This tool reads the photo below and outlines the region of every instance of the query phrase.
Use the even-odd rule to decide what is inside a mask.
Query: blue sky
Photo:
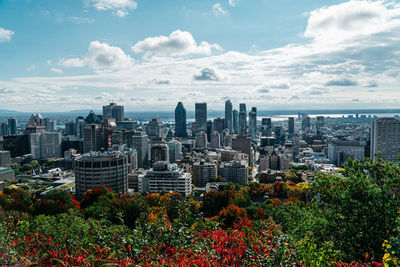
[[[14,109],[24,111],[60,111],[78,109],[96,108],[112,100],[125,105],[127,110],[170,110],[180,99],[189,107],[197,101],[208,101],[211,109],[222,109],[226,98],[230,98],[236,106],[243,101],[260,109],[361,108],[399,108],[400,5],[398,1],[342,1],[286,0],[275,1],[259,0],[157,0],[0,0],[0,109]]]

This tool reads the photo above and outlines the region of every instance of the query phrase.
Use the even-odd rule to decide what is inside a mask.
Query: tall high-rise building
[[[311,126],[310,121],[310,117],[308,116],[303,116],[302,121],[302,131],[305,132],[309,130]]]
[[[151,164],[153,167],[153,164],[159,161],[164,161],[169,162],[169,148],[167,144],[165,142],[161,141],[162,142],[158,142],[152,143],[151,148]]]
[[[316,125],[316,135],[318,136],[322,136],[324,132],[324,116],[317,116]]]
[[[4,123],[4,122],[0,124],[0,136],[8,136],[9,134],[9,128],[7,124],[8,123]]]
[[[294,130],[295,122],[294,117],[289,117],[288,120],[288,130],[289,138],[292,138],[294,134]]]
[[[128,191],[128,158],[126,154],[118,151],[102,153],[96,152],[85,154],[75,159],[74,166],[75,173],[76,193],[77,199],[81,199],[83,195],[87,190],[102,186],[107,186],[115,192],[126,194]]]
[[[149,148],[148,141],[148,137],[144,132],[140,131],[133,133],[132,140],[132,148],[136,149],[138,154],[138,166],[139,168],[143,168],[148,165],[148,152]]]
[[[275,126],[274,132],[276,141],[278,144],[282,144],[283,145],[285,140],[285,136],[283,131],[283,127],[281,126]]]
[[[221,136],[219,132],[218,131],[214,131],[211,135],[211,141],[210,145],[212,149],[213,147],[214,149],[222,147],[221,146]]]
[[[182,143],[177,140],[173,140],[175,139],[171,140],[167,143],[169,150],[169,161],[170,163],[174,163],[178,160],[181,160],[183,155],[182,154]]]
[[[103,119],[110,119],[112,118],[116,120],[117,122],[124,121],[124,106],[119,106],[114,103],[110,103],[109,105],[105,106],[103,106]]]
[[[248,134],[247,133],[247,119],[246,108],[246,104],[242,103],[240,104],[239,119],[239,134],[244,135]]]
[[[71,135],[75,135],[76,133],[76,124],[73,122],[68,122],[66,123],[65,124],[65,129],[64,131],[65,135],[69,136]]]
[[[202,131],[206,132],[207,130],[207,103],[195,103],[195,127],[194,134],[198,133]]]
[[[235,136],[237,137],[232,138],[232,149],[238,151],[242,152],[247,154],[249,159],[249,164],[252,165],[253,165],[253,153],[251,145],[251,138],[246,136],[241,135]]]
[[[226,100],[225,105],[225,128],[229,129],[230,133],[233,133],[233,110],[232,104],[230,100]]]
[[[83,117],[80,116],[76,118],[75,127],[76,125],[76,133],[75,135],[79,138],[83,138],[83,129],[85,122]]]
[[[59,159],[62,155],[62,150],[61,133],[57,132],[46,132],[42,133],[33,133],[29,135],[29,138],[32,158],[37,159],[42,159],[55,157]]]
[[[83,130],[83,147],[84,153],[87,153],[93,151],[99,151],[103,146],[102,130],[101,125],[97,124],[85,124]]]
[[[196,148],[202,149],[207,147],[208,142],[207,141],[207,135],[206,133],[202,131],[202,132],[197,133],[195,137]]]
[[[255,137],[257,134],[257,109],[256,107],[252,107],[252,109],[250,113],[249,114],[249,134],[253,137]]]
[[[14,117],[12,117],[8,119],[9,134],[12,135],[16,135],[17,133],[17,119]]]
[[[233,133],[238,133],[238,120],[239,114],[237,110],[235,110],[237,109],[233,110]]]
[[[162,122],[159,119],[155,118],[156,119],[152,119],[148,124],[146,128],[146,132],[149,138],[159,137],[164,138],[165,136],[164,130],[164,126]]]
[[[216,132],[222,133],[225,128],[225,120],[222,118],[218,117],[213,120],[213,131],[218,131]]]
[[[267,137],[271,136],[272,134],[272,123],[271,118],[263,118],[262,121],[262,136]]]
[[[112,148],[112,135],[117,129],[115,119],[104,119],[103,136],[104,143],[104,147],[105,149],[109,149]]]
[[[46,131],[48,132],[52,132],[56,130],[56,128],[57,122],[53,120],[47,119],[45,119],[45,123]],[[74,135],[74,134],[75,133],[71,134]]]
[[[371,158],[375,160],[378,158],[374,154],[380,153],[383,160],[394,162],[400,161],[398,158],[400,155],[400,120],[393,118],[380,118],[372,121],[371,142]]]
[[[183,137],[183,138],[187,137],[186,118],[186,110],[182,102],[178,102],[178,103],[175,110],[175,136],[178,137]]]

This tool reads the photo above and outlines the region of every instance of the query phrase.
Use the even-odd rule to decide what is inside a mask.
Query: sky
[[[39,112],[97,109],[111,101],[124,105],[126,111],[166,111],[174,109],[179,100],[191,111],[195,102],[207,102],[210,110],[223,110],[225,99],[230,99],[237,109],[240,102],[264,110],[291,109],[361,109],[400,108],[400,5],[398,1],[240,0],[0,0],[0,109]]]

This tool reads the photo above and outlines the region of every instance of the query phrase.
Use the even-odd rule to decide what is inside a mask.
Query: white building
[[[33,133],[29,135],[29,139],[30,143],[32,158],[37,159],[51,158],[54,157],[58,158],[62,157],[61,136],[61,132],[44,132],[42,133]]]
[[[378,158],[374,154],[380,153],[383,160],[395,162],[399,161],[398,157],[400,156],[400,120],[393,118],[382,118],[372,121],[371,142],[371,157],[375,160]]]
[[[211,134],[211,148],[215,148],[213,149],[220,148],[221,146],[221,137],[219,132],[215,131]]]
[[[139,180],[139,188],[142,192],[159,193],[163,194],[164,193],[177,192],[185,196],[189,196],[192,190],[192,177],[190,173],[186,173],[183,169],[179,169],[176,164],[170,164],[167,162],[160,161],[153,164],[153,168],[147,172],[143,178]]]
[[[330,161],[337,165],[341,165],[345,162],[346,162],[348,158],[350,158],[354,160],[363,160],[364,156],[364,146],[361,146],[359,142],[357,141],[351,141],[333,140],[328,143],[328,157]]]
[[[167,143],[169,148],[169,162],[171,163],[175,163],[175,161],[183,159],[182,158],[182,143],[177,140],[173,139],[174,140],[171,140]]]
[[[206,148],[207,146],[207,135],[204,131],[200,131],[202,132],[197,133],[195,137],[196,148],[203,149],[201,148]]]
[[[10,151],[0,151],[0,167],[6,167],[11,164],[11,160]]]

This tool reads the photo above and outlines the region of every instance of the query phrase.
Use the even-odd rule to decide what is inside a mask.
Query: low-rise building
[[[12,168],[4,167],[0,167],[0,181],[6,181],[4,180],[10,181],[15,180],[15,176],[14,171]]]
[[[248,184],[248,165],[246,161],[231,161],[233,162],[225,163],[221,164],[218,170],[218,175],[226,179],[227,181],[241,184],[245,185]]]
[[[139,188],[141,188],[142,192],[159,193],[161,194],[173,192],[177,192],[185,196],[189,196],[192,190],[192,177],[190,173],[186,173],[183,169],[178,168],[176,164],[170,164],[169,162],[161,161],[153,164],[153,168],[149,170],[146,174],[139,182]]]

